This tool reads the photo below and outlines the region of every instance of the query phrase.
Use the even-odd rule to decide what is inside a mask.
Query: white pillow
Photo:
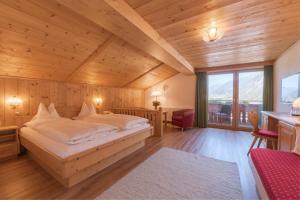
[[[300,155],[300,134],[298,134],[300,133],[296,134],[296,137],[295,146],[293,150],[293,152],[299,155]]]
[[[83,102],[80,113],[79,112],[78,117],[84,117],[90,115],[90,110],[85,102]]]
[[[94,115],[97,114],[94,104],[91,103],[90,106],[90,115]]]
[[[40,103],[38,109],[37,114],[33,117],[31,121],[24,124],[25,125],[29,127],[33,127],[37,125],[40,121],[49,119],[53,118],[48,111],[48,110],[44,104],[42,103]]]
[[[58,114],[56,109],[54,103],[50,103],[49,107],[48,105],[48,110],[51,116],[55,118],[60,118],[60,115]]]

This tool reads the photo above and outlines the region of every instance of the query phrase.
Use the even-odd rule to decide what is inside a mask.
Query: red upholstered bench
[[[254,149],[250,152],[252,168],[255,176],[259,178],[259,180],[256,180],[259,193],[260,193],[261,198],[278,199],[300,199],[300,156],[293,153],[287,152],[278,151],[267,149]],[[263,186],[263,188],[259,188],[259,184]]]

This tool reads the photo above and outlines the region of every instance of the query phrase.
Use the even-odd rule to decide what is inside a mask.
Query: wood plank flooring
[[[238,163],[244,199],[258,199],[255,187],[255,183],[248,161],[246,154],[252,140],[252,136],[248,133],[244,132],[237,132],[226,130],[208,128],[206,129],[192,129],[182,132],[177,129],[167,128],[166,134],[161,138],[149,138],[146,143],[145,147],[126,158],[120,161],[94,176],[79,184],[69,189],[64,188],[26,155],[21,156],[18,158],[0,163],[0,195],[1,199],[51,199],[55,198],[64,199],[92,199],[96,197],[135,167],[161,148],[164,147],[169,147],[222,160],[234,162]]]

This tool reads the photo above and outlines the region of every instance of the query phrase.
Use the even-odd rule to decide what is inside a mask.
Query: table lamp
[[[293,103],[291,111],[291,115],[294,116],[300,116],[300,97],[298,97]]]
[[[160,103],[157,99],[157,97],[161,96],[161,92],[157,90],[156,91],[152,91],[151,96],[151,97],[155,97],[155,101],[152,102],[153,107],[154,105],[155,110],[157,110],[157,108],[160,104]]]

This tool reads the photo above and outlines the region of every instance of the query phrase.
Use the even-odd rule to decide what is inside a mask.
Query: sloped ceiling
[[[0,75],[54,80],[78,83],[86,83],[120,87],[129,87],[145,89],[180,72],[190,74],[194,74],[194,68],[205,68],[274,60],[300,37],[300,0],[294,0],[150,0],[6,0],[0,0]],[[224,31],[224,37],[216,42],[208,43],[202,41],[202,32],[214,20]]]
[[[298,39],[300,38],[300,0],[162,0],[127,0],[128,4],[132,7],[164,38],[192,65],[196,68],[202,68],[223,66],[274,60]],[[202,41],[202,33],[213,21],[224,30],[224,36],[220,40],[209,43]]]
[[[54,1],[42,0],[30,0],[18,1],[0,1],[0,75],[54,80],[81,83],[97,84],[107,86],[123,87],[146,74],[150,69],[160,66],[165,70],[163,76],[157,74],[145,84],[130,84],[135,88],[146,88],[164,79],[164,77],[169,77],[179,72],[166,65],[161,65],[162,62],[136,48],[85,18]]]

